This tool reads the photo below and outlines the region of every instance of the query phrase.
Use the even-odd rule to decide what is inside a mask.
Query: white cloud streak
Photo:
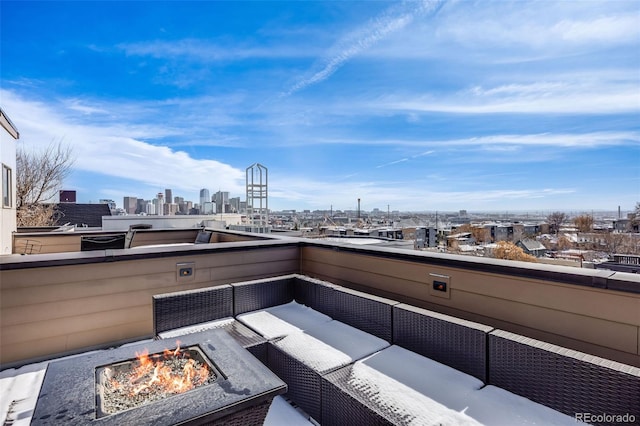
[[[479,86],[440,98],[430,95],[425,95],[411,99],[384,101],[379,107],[410,112],[440,112],[462,114],[484,114],[507,113],[530,114],[607,114],[640,112],[640,93],[637,80],[622,83],[584,84],[572,84],[561,82],[521,84],[513,83],[487,88]]]
[[[312,57],[315,53],[313,49],[305,49],[294,46],[244,46],[240,43],[229,47],[208,40],[194,39],[184,39],[168,41],[160,40],[124,43],[115,46],[129,56],[151,57],[157,59],[179,59],[204,63],[208,63],[220,61],[233,61],[251,59],[266,59]]]
[[[425,15],[436,10],[440,2],[436,0],[423,0],[419,2],[410,2],[391,7],[380,16],[370,21],[364,26],[352,32],[339,41],[333,50],[338,50],[326,58],[320,70],[313,72],[310,76],[302,78],[282,95],[289,96],[312,85],[322,82],[332,76],[341,66],[354,57],[364,52],[389,35],[405,28],[419,15]]]

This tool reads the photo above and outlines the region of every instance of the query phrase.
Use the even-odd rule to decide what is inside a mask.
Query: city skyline
[[[355,210],[360,197],[363,210],[434,211],[550,211],[633,210],[640,197],[640,14],[635,1],[519,2],[227,2],[122,3],[118,2],[1,2],[1,103],[22,135],[18,143],[32,150],[60,140],[72,147],[76,162],[64,189],[77,190],[78,202],[153,194],[170,189],[196,204],[202,188],[245,196],[245,168],[258,161],[269,169],[269,206],[271,210]]]

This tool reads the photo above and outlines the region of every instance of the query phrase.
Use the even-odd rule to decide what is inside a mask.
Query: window
[[[12,187],[13,189],[12,180],[12,170],[7,166],[3,164],[2,167],[2,206],[6,208],[12,207]]]

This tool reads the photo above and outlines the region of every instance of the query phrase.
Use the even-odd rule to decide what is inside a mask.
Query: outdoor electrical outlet
[[[191,262],[186,263],[178,263],[176,266],[176,278],[178,282],[182,282],[193,281],[195,276],[195,263]]]
[[[429,273],[429,278],[431,282],[429,284],[429,295],[442,298],[450,299],[450,276],[442,274],[434,273]]]

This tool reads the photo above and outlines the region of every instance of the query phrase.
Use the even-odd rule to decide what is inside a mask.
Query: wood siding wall
[[[465,268],[445,267],[429,263],[428,257],[407,260],[329,248],[306,246],[301,249],[301,273],[467,319],[624,363],[640,367],[640,294],[615,291],[546,280],[483,272]],[[450,299],[433,296],[429,290],[434,278],[428,274],[449,276]]]
[[[294,240],[224,243],[198,248],[116,250],[104,257],[97,253],[68,253],[38,256],[16,256],[0,265],[0,361],[3,365],[151,336],[152,328],[151,295],[211,286],[290,273],[300,273],[492,326],[631,365],[640,366],[640,294],[575,284],[584,278],[611,280],[609,272],[555,267],[562,271],[551,279],[526,273],[525,267],[505,267],[488,268],[480,261],[450,260],[398,250],[396,254],[389,250],[344,248],[327,244],[301,243]],[[450,298],[434,296],[430,288],[434,278],[430,273],[448,277]],[[195,263],[195,273],[192,280],[178,281],[177,263]],[[622,274],[618,284],[632,288],[640,283],[633,274]],[[29,259],[43,259],[40,267]]]
[[[151,298],[155,294],[219,285],[233,282],[299,272],[299,248],[295,246],[247,248],[241,251],[224,251],[182,256],[36,268],[5,270],[0,271],[0,364],[45,357],[152,336],[152,309]],[[176,273],[177,263],[194,262],[195,272],[192,281],[179,282]]]

